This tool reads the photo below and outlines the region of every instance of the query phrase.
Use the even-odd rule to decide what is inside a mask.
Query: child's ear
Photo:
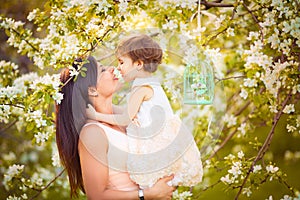
[[[90,96],[97,97],[98,96],[98,92],[96,88],[94,87],[88,87],[88,95]]]
[[[137,60],[136,63],[137,65],[137,69],[139,72],[142,68],[143,70],[144,62],[141,60]]]

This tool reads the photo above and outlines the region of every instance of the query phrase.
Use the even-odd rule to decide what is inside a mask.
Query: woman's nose
[[[115,68],[112,66],[110,66],[106,69],[111,73],[113,73]]]

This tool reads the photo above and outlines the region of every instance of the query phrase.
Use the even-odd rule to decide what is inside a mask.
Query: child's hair
[[[161,62],[163,53],[161,48],[157,42],[156,42],[150,37],[146,35],[142,34],[142,35],[133,36],[122,41],[121,41],[116,50],[116,53],[117,57],[122,56],[129,56],[133,61],[134,62],[139,61],[137,60],[143,61],[144,65],[143,67],[145,71],[151,72],[155,72],[156,71],[158,66]]]

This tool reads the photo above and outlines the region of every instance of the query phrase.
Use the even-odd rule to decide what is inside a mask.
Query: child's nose
[[[117,67],[117,70],[121,71],[120,63]]]

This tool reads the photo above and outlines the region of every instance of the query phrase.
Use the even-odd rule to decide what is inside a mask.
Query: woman
[[[113,113],[112,99],[112,95],[116,90],[118,86],[118,81],[114,76],[112,67],[108,68],[98,66],[94,58],[89,57],[88,62],[82,66],[87,69],[85,78],[79,75],[76,81],[69,76],[69,69],[66,69],[61,72],[61,81],[64,85],[62,91],[64,98],[61,104],[57,105],[56,134],[57,144],[61,160],[68,173],[71,190],[71,197],[77,196],[79,189],[86,193],[88,199],[117,199],[115,200],[147,199],[170,199],[175,188],[167,185],[167,182],[171,180],[173,176],[166,177],[160,180],[152,187],[142,191],[130,180],[125,168],[126,164],[126,137],[119,127],[108,125],[104,125],[86,118],[86,108],[87,104],[92,104],[98,112],[109,113]]]

